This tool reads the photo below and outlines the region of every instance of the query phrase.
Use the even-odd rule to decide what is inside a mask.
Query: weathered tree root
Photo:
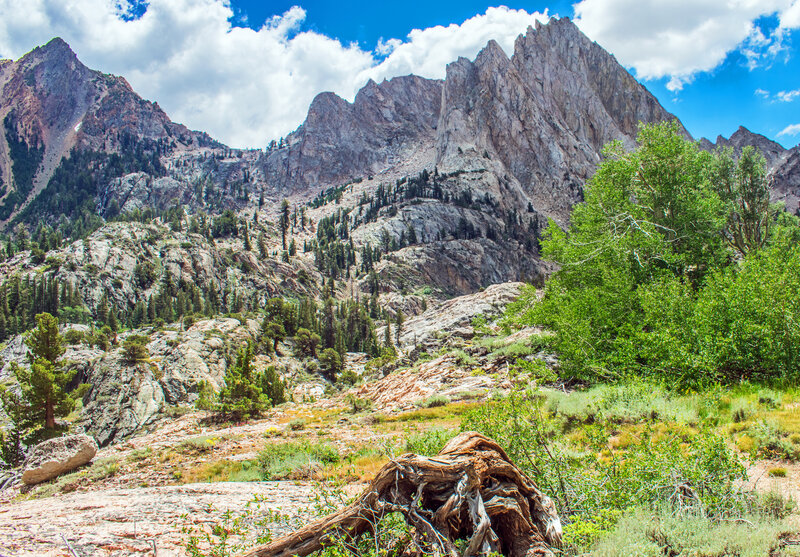
[[[455,543],[457,539],[468,540],[463,557],[499,552],[508,557],[552,556],[550,548],[561,544],[561,524],[552,501],[537,488],[510,460],[504,450],[493,441],[475,432],[465,432],[452,439],[436,457],[429,458],[408,453],[386,464],[378,473],[370,485],[353,504],[320,520],[248,553],[246,557],[304,557],[324,547],[339,537],[352,540],[371,530],[381,517],[390,512],[400,512],[413,529],[415,545],[429,554],[456,557],[460,555]]]

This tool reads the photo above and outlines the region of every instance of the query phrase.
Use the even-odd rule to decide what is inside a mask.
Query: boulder
[[[42,442],[34,447],[23,465],[22,481],[28,485],[38,484],[75,469],[91,461],[97,451],[97,444],[94,439],[84,434],[78,434],[59,437]]]

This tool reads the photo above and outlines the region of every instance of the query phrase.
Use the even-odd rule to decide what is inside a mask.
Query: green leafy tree
[[[716,191],[725,205],[727,215],[725,225],[722,232],[726,242],[742,256],[765,245],[774,219],[774,211],[770,205],[770,189],[766,174],[766,162],[762,154],[751,146],[747,146],[742,151],[738,161],[734,161],[732,148],[718,150],[715,154],[712,172],[712,178]]]
[[[546,326],[555,332],[554,345],[562,357],[562,372],[585,379],[615,379],[631,374],[648,373],[687,384],[730,378],[731,371],[747,365],[743,353],[754,355],[743,335],[737,349],[732,344],[742,326],[761,328],[767,322],[756,323],[739,313],[733,321],[706,328],[703,308],[707,287],[719,298],[731,297],[749,264],[733,265],[734,254],[752,256],[767,242],[772,221],[764,194],[763,163],[755,153],[748,150],[734,163],[731,152],[706,153],[684,138],[676,122],[641,126],[636,149],[627,153],[618,142],[608,145],[605,152],[606,159],[585,189],[585,202],[574,207],[568,232],[551,222],[542,241],[544,257],[560,265],[560,270],[548,280],[542,300],[530,289],[512,310],[521,320]],[[793,284],[794,279],[772,280],[781,273],[766,264],[752,277],[793,308],[779,284]],[[790,354],[793,344],[788,341],[779,353]],[[744,298],[730,299],[730,303],[742,307]],[[782,363],[784,372],[794,364]],[[769,306],[767,292],[761,299]],[[719,337],[727,329],[732,336]],[[715,316],[731,315],[720,310]],[[705,339],[696,333],[704,329]],[[776,323],[772,332],[781,330]]]
[[[215,411],[227,419],[238,421],[245,420],[261,414],[268,405],[268,398],[263,394],[262,389],[252,367],[253,349],[252,344],[248,343],[246,347],[241,348],[233,365],[228,366],[225,377],[225,385],[219,392],[217,402],[214,406]]]

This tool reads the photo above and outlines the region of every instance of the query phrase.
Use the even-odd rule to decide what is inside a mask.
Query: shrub
[[[359,398],[352,394],[348,394],[345,398],[345,402],[349,407],[349,412],[354,414],[368,410],[372,407],[372,400],[365,398]]]
[[[76,329],[69,329],[64,333],[63,338],[66,343],[70,345],[77,345],[83,343],[85,338],[84,332]]]
[[[441,395],[433,395],[423,400],[416,403],[418,407],[427,408],[431,408],[443,406],[447,405],[451,402],[448,396]]]
[[[150,356],[146,345],[149,341],[149,338],[143,335],[130,335],[123,343],[123,357],[125,361],[130,364],[135,364],[145,360]]]

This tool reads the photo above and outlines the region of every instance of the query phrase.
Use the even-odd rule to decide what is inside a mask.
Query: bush
[[[141,335],[130,335],[123,343],[123,357],[125,361],[130,364],[135,364],[145,360],[150,356],[146,345],[149,341],[148,337]]]
[[[73,329],[69,329],[64,333],[63,338],[66,344],[73,345],[77,345],[83,343],[85,338],[84,332],[79,330]]]
[[[348,404],[350,413],[354,414],[368,410],[372,407],[372,400],[365,398],[359,398],[352,394],[348,394],[345,398],[346,405]]]
[[[450,403],[451,401],[448,396],[440,395],[433,395],[423,400],[416,403],[417,406],[424,408],[431,408],[444,406]]]

